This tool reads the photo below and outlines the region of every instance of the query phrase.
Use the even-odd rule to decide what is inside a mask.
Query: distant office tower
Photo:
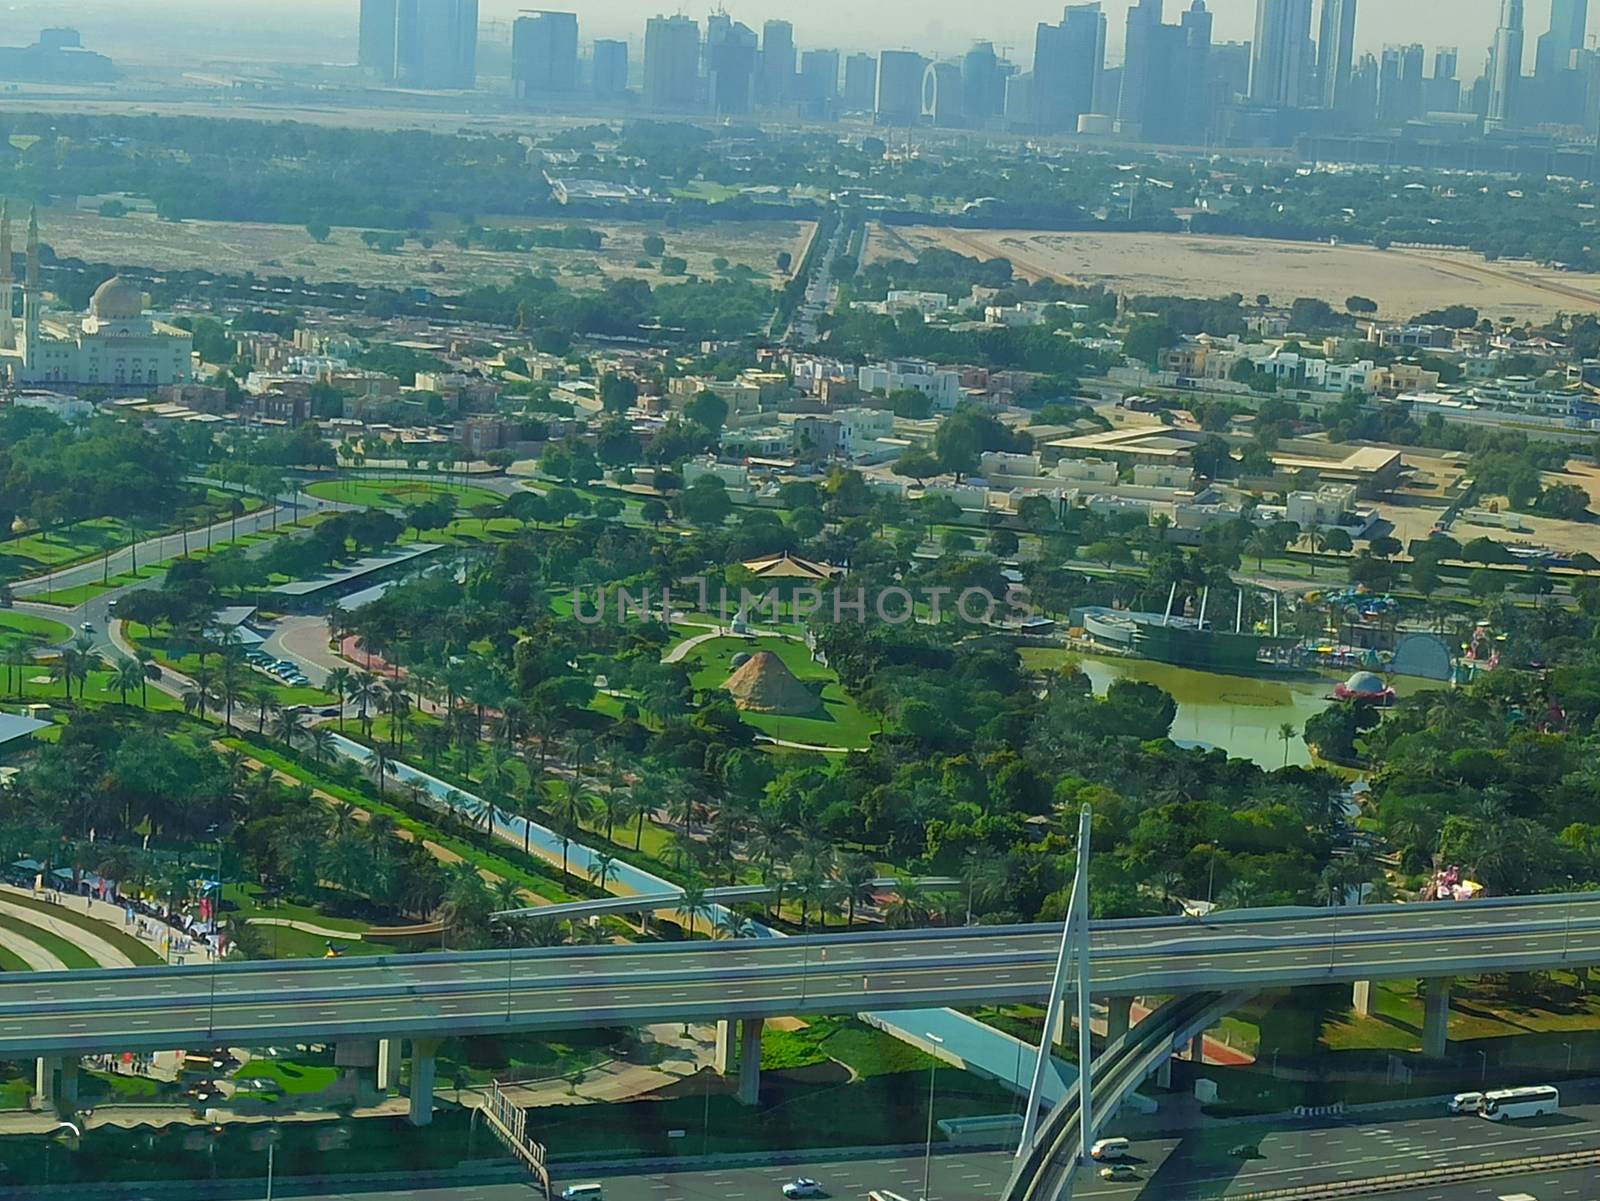
[[[1361,126],[1369,125],[1376,118],[1380,88],[1380,65],[1376,57],[1369,53],[1359,57],[1352,73],[1350,87],[1350,100],[1345,110],[1354,123]]]
[[[1436,50],[1432,76],[1425,85],[1425,110],[1431,113],[1454,113],[1459,111],[1461,106],[1461,86],[1457,77],[1459,58],[1458,50],[1453,47],[1441,47]]]
[[[1380,120],[1389,123],[1402,123],[1420,118],[1424,110],[1424,47],[1419,44],[1385,47],[1380,61],[1378,111]]]
[[[1500,20],[1492,48],[1489,73],[1489,102],[1487,120],[1495,128],[1507,128],[1520,117],[1520,98],[1525,40],[1525,0],[1502,0]]]
[[[693,107],[697,99],[700,51],[699,25],[691,18],[681,15],[669,17],[658,15],[647,22],[644,53],[644,103],[649,108],[659,110],[679,110]]]
[[[921,116],[936,128],[960,128],[966,123],[962,69],[958,64],[950,62],[934,62],[927,65],[924,72]]]
[[[1180,141],[1192,144],[1203,144],[1209,131],[1214,107],[1211,102],[1211,59],[1213,28],[1213,17],[1202,0],[1193,0],[1190,9],[1181,17],[1180,30],[1182,38],[1178,79],[1180,100],[1176,126]]]
[[[831,112],[839,96],[840,58],[838,50],[810,50],[801,54],[799,72],[796,84],[797,98],[813,115],[822,116]]]
[[[1030,91],[1032,117],[1025,123],[1043,132],[1076,132],[1080,116],[1096,110],[1096,95],[1104,67],[1107,19],[1099,2],[1068,5],[1059,24],[1042,23],[1037,27],[1033,79]]]
[[[393,81],[395,74],[395,45],[397,10],[397,0],[361,0],[359,22],[359,65],[385,81]]]
[[[541,11],[518,16],[513,25],[512,58],[513,93],[518,99],[574,93],[578,83],[578,19],[576,13]]]
[[[1003,114],[1005,102],[1005,77],[1002,72],[1001,62],[991,42],[981,42],[968,51],[962,60],[960,68],[962,93],[961,105],[965,121],[971,126],[982,128]]]
[[[872,112],[876,107],[878,62],[875,56],[863,53],[849,55],[845,62],[842,101],[845,110],[855,112]]]
[[[1550,30],[1538,39],[1536,54],[1536,76],[1542,78],[1573,69],[1575,53],[1585,47],[1588,15],[1588,0],[1553,0]]]
[[[1123,73],[1117,116],[1118,131],[1126,138],[1139,140],[1146,136],[1145,125],[1152,123],[1167,81],[1165,75],[1166,64],[1161,61],[1161,35],[1164,0],[1139,0],[1127,13]]]
[[[706,71],[711,109],[718,115],[742,115],[750,113],[754,107],[756,74],[758,62],[758,38],[753,30],[723,13],[717,13],[708,18],[705,51]]]
[[[885,50],[879,56],[875,113],[878,123],[885,125],[915,124],[919,122],[922,111],[923,83],[928,61],[915,51]]]
[[[1212,44],[1209,60],[1209,75],[1213,108],[1235,104],[1248,96],[1251,64],[1251,45],[1247,42],[1226,42]]]
[[[1253,104],[1277,108],[1298,108],[1304,99],[1303,89],[1308,72],[1307,54],[1310,43],[1312,0],[1257,0],[1256,32],[1253,47],[1250,99]]]
[[[630,57],[628,42],[620,40],[602,39],[594,43],[592,67],[592,86],[594,94],[597,98],[614,99],[624,96],[629,83]]]
[[[1351,73],[1354,67],[1354,54],[1357,8],[1357,0],[1322,0],[1322,7],[1317,61],[1321,104],[1326,109],[1344,109]]]
[[[478,0],[397,0],[395,39],[395,81],[403,86],[429,90],[474,88],[476,80],[476,59],[478,28]]]
[[[770,106],[781,106],[789,103],[794,97],[797,61],[792,23],[771,19],[764,24],[761,41],[760,72],[757,94],[761,103]]]

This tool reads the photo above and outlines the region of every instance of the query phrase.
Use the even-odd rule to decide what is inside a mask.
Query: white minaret
[[[16,339],[13,311],[15,289],[11,221],[8,197],[0,205],[0,349],[15,349]]]
[[[24,287],[23,313],[24,363],[30,366],[34,364],[39,337],[42,300],[40,288],[40,254],[37,209],[35,205],[31,210],[28,230],[27,259]]]

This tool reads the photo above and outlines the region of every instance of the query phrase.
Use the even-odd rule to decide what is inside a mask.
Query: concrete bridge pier
[[[433,1103],[436,1074],[436,1054],[441,1041],[436,1038],[413,1038],[412,1042],[412,1064],[410,1078],[410,1105],[408,1119],[411,1125],[418,1127],[430,1125],[433,1119]]]
[[[376,1086],[380,1093],[388,1093],[398,1086],[402,1056],[402,1040],[398,1038],[385,1038],[378,1041]]]
[[[1452,978],[1429,978],[1424,981],[1424,998],[1423,1053],[1427,1058],[1442,1059],[1447,1055],[1448,1027]]]
[[[732,1076],[735,1066],[736,1046],[735,1033],[738,1019],[734,1018],[720,1019],[716,1024],[716,1034],[714,1060],[714,1068],[717,1074],[723,1077]]]
[[[742,1019],[740,1039],[738,1101],[741,1105],[754,1106],[759,1105],[759,1096],[762,1046],[763,1018],[747,1018]]]
[[[1110,1045],[1126,1035],[1131,1027],[1131,1012],[1134,999],[1130,996],[1112,996],[1106,998],[1107,1020],[1106,1045]]]
[[[44,1110],[53,1109],[64,1116],[76,1112],[78,1104],[79,1060],[71,1056],[41,1056],[36,1061],[35,1094],[39,1107]]]
[[[348,1040],[336,1043],[334,1061],[345,1079],[353,1081],[358,1098],[363,1103],[370,1103],[377,1094],[380,1056],[380,1042],[376,1040]]]
[[[1353,983],[1352,994],[1352,1006],[1354,1013],[1358,1016],[1370,1018],[1376,1016],[1376,982],[1371,980],[1359,980]]]

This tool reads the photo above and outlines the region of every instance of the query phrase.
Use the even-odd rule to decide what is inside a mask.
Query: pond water
[[[1033,651],[1023,656],[1031,667],[1072,659],[1090,679],[1097,694],[1103,695],[1115,680],[1128,679],[1154,684],[1171,694],[1179,705],[1170,736],[1179,743],[1221,748],[1236,757],[1251,760],[1267,768],[1281,768],[1286,762],[1308,767],[1313,759],[1299,734],[1308,719],[1328,708],[1335,679],[1305,678],[1278,679],[1227,675],[1192,670],[1141,659],[1094,656],[1061,651]],[[1297,735],[1286,745],[1279,732],[1286,722],[1294,727]]]

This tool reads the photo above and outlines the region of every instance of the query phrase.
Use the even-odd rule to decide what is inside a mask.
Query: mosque
[[[117,276],[105,282],[93,294],[87,316],[43,315],[37,210],[30,217],[20,325],[15,315],[15,286],[9,204],[0,205],[0,376],[12,385],[47,385],[103,388],[116,391],[192,381],[192,337],[189,332],[152,319],[147,313],[141,288]]]

